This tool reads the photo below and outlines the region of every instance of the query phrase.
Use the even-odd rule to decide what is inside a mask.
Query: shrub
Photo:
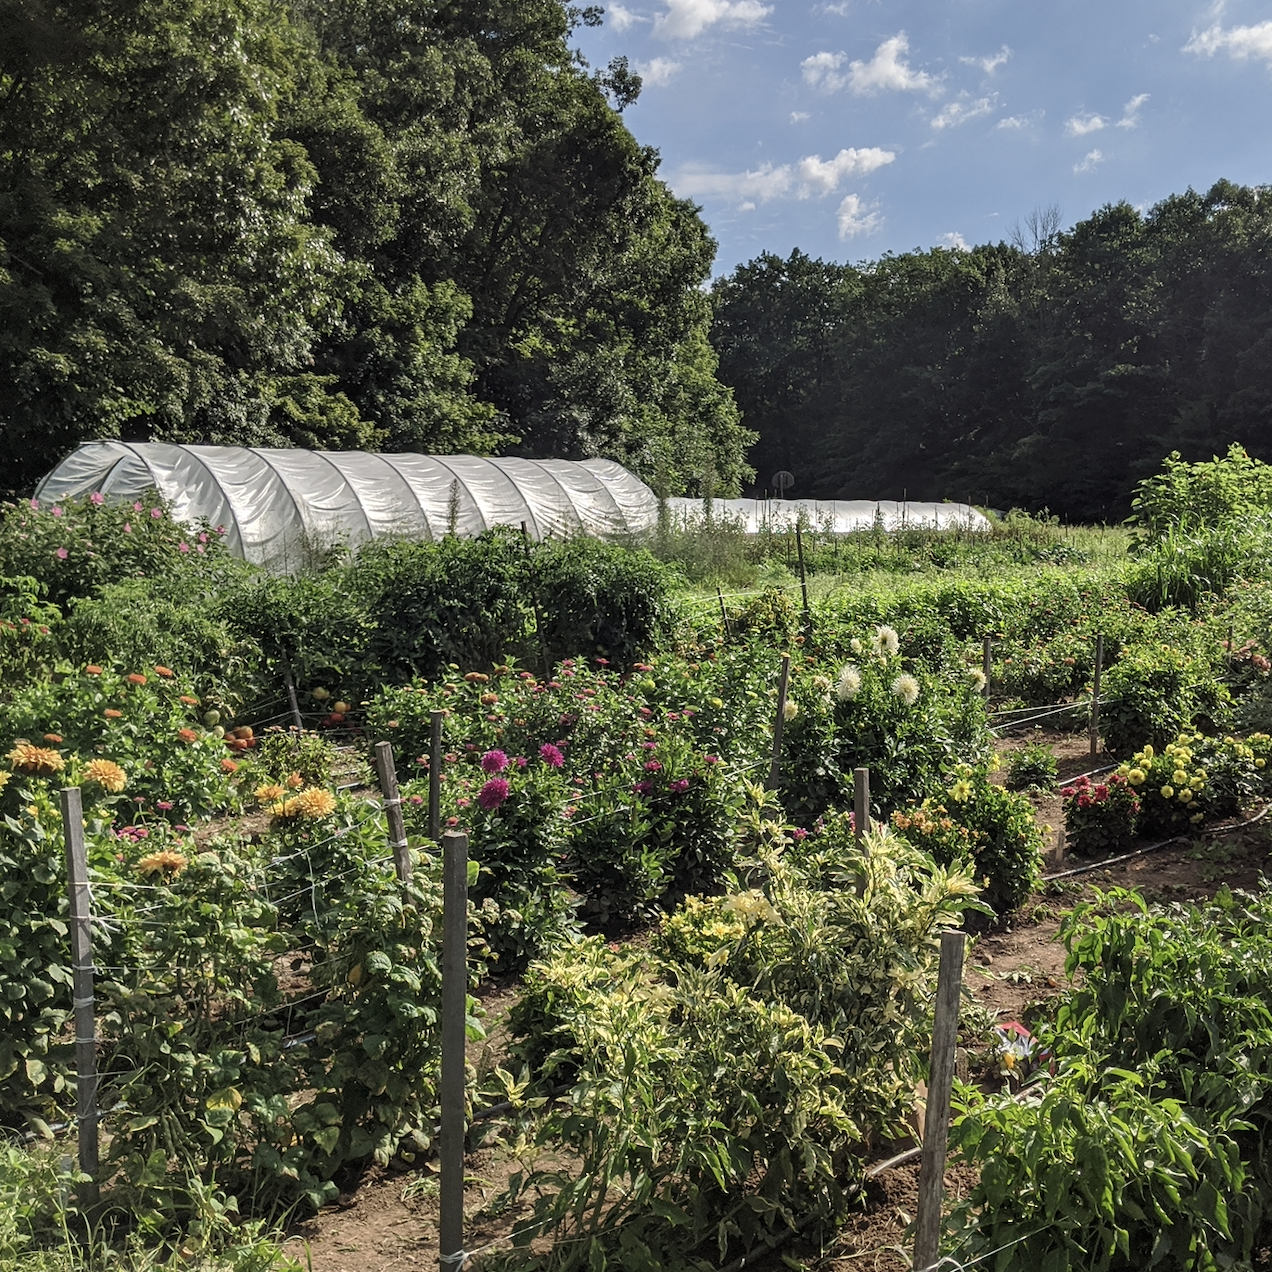
[[[957,1210],[954,1236],[959,1260],[972,1263],[1011,1243],[1013,1263],[1040,1268],[1079,1266],[1103,1269],[1249,1267],[1268,1218],[1270,1067],[1272,1042],[1265,987],[1272,970],[1269,893],[1236,896],[1223,889],[1210,904],[1150,910],[1137,892],[1117,891],[1077,908],[1062,924],[1070,974],[1082,977],[1058,1011],[1055,1031],[1047,1038],[1055,1073],[1037,1102],[971,1101],[952,1131],[952,1141],[980,1172],[980,1180]]]
[[[56,503],[33,499],[0,505],[0,576],[29,576],[42,584],[50,601],[61,606],[74,597],[89,597],[107,584],[130,578],[162,578],[177,575],[197,590],[200,581],[215,580],[233,567],[223,544],[223,528],[185,525],[174,520],[167,504],[156,495],[127,505],[95,495]]]
[[[936,971],[934,935],[959,921],[975,890],[968,875],[938,868],[883,830],[871,837],[869,856],[860,852],[845,818],[835,820],[816,849],[766,851],[719,898],[689,900],[665,922],[653,950],[610,950],[599,940],[584,941],[533,967],[511,1016],[516,1052],[543,1082],[572,1081],[566,1097],[544,1111],[534,1140],[577,1155],[568,1165],[530,1173],[514,1183],[513,1192],[544,1192],[515,1237],[524,1246],[547,1229],[559,1239],[552,1256],[520,1255],[519,1267],[587,1268],[608,1257],[617,1265],[678,1267],[701,1245],[720,1261],[731,1241],[748,1250],[800,1214],[843,1215],[863,1133],[895,1131],[904,1123],[926,1045],[927,1013]],[[813,882],[832,869],[844,885],[827,891]]]
[[[1117,770],[1138,793],[1142,803],[1140,823],[1143,834],[1175,833],[1197,827],[1208,821],[1237,814],[1244,800],[1267,789],[1267,761],[1272,752],[1272,739],[1265,734],[1254,734],[1244,741],[1230,735],[1222,739],[1205,737],[1201,734],[1182,733],[1159,751],[1150,744],[1138,751]]]
[[[673,616],[670,595],[670,572],[651,555],[582,535],[563,540],[549,539],[535,545],[531,552],[529,578],[533,593],[538,639],[549,663],[561,658],[603,656],[624,667],[650,649],[669,631]]]
[[[1127,775],[1119,772],[1111,775],[1107,782],[1093,783],[1084,775],[1062,790],[1067,845],[1077,854],[1087,856],[1104,851],[1115,851],[1126,846],[1135,835],[1140,809],[1140,801]]]
[[[34,676],[47,674],[56,658],[61,616],[57,608],[41,600],[41,585],[32,577],[5,578],[0,577],[0,694],[8,694]]]
[[[1025,791],[1029,790],[1048,791],[1055,785],[1058,770],[1056,759],[1050,747],[1041,743],[1032,743],[1012,754],[1009,760],[1006,781],[1007,788],[1014,791]]]
[[[1028,798],[990,783],[986,773],[960,764],[954,771],[953,780],[940,798],[928,797],[921,805],[902,808],[892,819],[894,829],[946,866],[960,863],[969,850],[973,872],[984,888],[984,899],[998,914],[1009,912],[1021,904],[1037,884],[1041,868],[1043,839]]]
[[[1218,681],[1211,662],[1164,643],[1155,641],[1128,648],[1106,675],[1102,691],[1107,700],[1101,707],[1101,729],[1108,752],[1121,757],[1147,742],[1158,748],[1194,723],[1209,730],[1222,728],[1227,720],[1229,697],[1227,689]]]

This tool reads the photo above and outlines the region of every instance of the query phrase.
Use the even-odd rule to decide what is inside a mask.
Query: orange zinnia
[[[143,685],[148,683],[146,675],[138,673],[132,673],[127,676],[127,680],[131,683],[138,685]]]
[[[101,666],[93,664],[88,664],[85,669],[86,674],[96,675],[100,675],[104,672]]]
[[[170,668],[160,665],[155,665],[154,668],[155,673],[160,676],[166,678],[171,678],[174,674]]]
[[[187,695],[181,695],[178,700],[186,705],[195,706],[200,705],[199,700],[195,697]]]
[[[62,736],[54,733],[47,733],[43,736],[45,741],[56,744],[60,744],[64,740]]]
[[[187,858],[180,853],[170,850],[162,850],[142,858],[137,864],[137,869],[142,873],[148,875],[170,871],[174,876],[180,873],[188,864]]]
[[[117,719],[122,717],[122,712],[117,709],[107,708],[104,712],[105,717],[109,719]]]
[[[191,743],[198,741],[198,735],[194,730],[187,728],[183,728],[178,731],[177,736],[182,740]]]
[[[234,774],[238,769],[238,764],[233,760],[226,758],[219,763],[222,771],[228,774]]]

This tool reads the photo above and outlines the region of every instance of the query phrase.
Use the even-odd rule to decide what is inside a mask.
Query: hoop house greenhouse
[[[269,568],[285,570],[300,564],[308,552],[341,542],[353,545],[382,535],[436,540],[449,532],[470,537],[497,525],[524,526],[533,539],[584,532],[600,536],[631,534],[653,527],[659,506],[652,491],[618,464],[601,458],[578,461],[267,449],[98,441],[84,443],[43,479],[35,493],[39,499],[69,498],[99,491],[109,498],[129,500],[153,488],[169,501],[178,520],[224,526],[230,551]]]

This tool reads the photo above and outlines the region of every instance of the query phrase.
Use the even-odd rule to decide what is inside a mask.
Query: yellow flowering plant
[[[1175,833],[1238,814],[1245,802],[1267,790],[1267,762],[1272,750],[1272,737],[1258,732],[1243,738],[1231,734],[1212,738],[1191,730],[1180,733],[1160,749],[1148,743],[1116,770],[1141,800],[1140,831],[1145,834]]]

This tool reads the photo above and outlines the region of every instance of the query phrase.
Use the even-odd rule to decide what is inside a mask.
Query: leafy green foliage
[[[560,1240],[548,1256],[519,1255],[521,1266],[586,1267],[603,1258],[616,1267],[692,1267],[695,1249],[722,1260],[734,1242],[745,1250],[811,1211],[829,1218],[844,1214],[857,1165],[853,1147],[867,1131],[897,1127],[906,1112],[935,968],[932,936],[957,921],[976,890],[966,874],[946,873],[883,832],[872,836],[867,856],[841,821],[809,855],[783,848],[769,825],[759,856],[720,898],[692,899],[666,920],[655,951],[610,951],[598,940],[584,942],[533,968],[513,1018],[521,1053],[546,1082],[566,1075],[573,1085],[561,1105],[545,1112],[537,1129],[541,1144],[568,1144],[582,1158],[577,1172],[535,1171],[514,1182],[511,1190],[546,1189],[517,1239],[526,1243],[549,1224]],[[614,1204],[600,1205],[614,1187],[623,1190]]]
[[[1006,786],[1013,791],[1049,791],[1055,784],[1058,770],[1055,755],[1049,746],[1041,742],[1029,744],[1011,754],[1007,764]]]
[[[1159,748],[1194,724],[1211,732],[1227,723],[1229,695],[1225,686],[1214,675],[1217,649],[1213,643],[1210,658],[1158,641],[1149,641],[1126,650],[1105,677],[1103,691],[1108,703],[1101,706],[1101,729],[1107,750],[1115,755],[1125,755],[1147,742]]]
[[[1135,892],[1116,891],[1077,908],[1061,925],[1069,953],[1066,969],[1082,979],[1059,1010],[1050,1044],[1056,1069],[1037,1103],[1017,1104],[970,1097],[951,1139],[981,1170],[981,1180],[958,1210],[957,1257],[969,1261],[1011,1242],[1014,1260],[1042,1268],[1064,1268],[1080,1257],[1085,1267],[1114,1270],[1152,1267],[1191,1269],[1248,1265],[1268,1215],[1267,1064],[1272,1024],[1262,987],[1269,958],[1267,892],[1236,896],[1224,889],[1207,905],[1150,910]]]

